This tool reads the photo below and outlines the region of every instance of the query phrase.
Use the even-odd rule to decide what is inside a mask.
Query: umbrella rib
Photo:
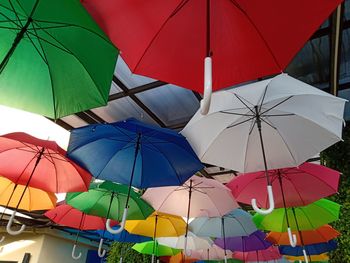
[[[248,109],[251,111],[254,116],[256,116],[256,113],[246,104],[248,103],[252,105],[252,106],[256,106],[255,105],[247,100],[240,96],[235,93],[234,92],[235,97]]]
[[[59,192],[58,181],[57,174],[58,176],[58,171],[56,167],[56,165],[52,158],[52,156],[51,156],[49,151],[47,151],[49,155],[49,157],[50,157],[52,161],[51,163],[52,163],[55,170],[56,180],[55,179],[56,188],[56,192]],[[44,154],[44,158],[49,159],[45,156]]]
[[[14,8],[14,7],[11,0],[9,2],[9,3],[11,7],[12,10],[11,10],[7,8],[8,10],[12,11],[15,15],[17,19],[17,20],[22,28],[23,26],[23,24],[22,24],[18,15],[15,9]],[[33,5],[35,6],[34,9],[36,6],[36,4]]]
[[[276,104],[270,108],[267,109],[262,112],[260,112],[260,115],[264,115],[267,111],[268,112],[282,104],[295,96],[292,95],[288,97]]]
[[[253,117],[252,117],[243,121],[236,123],[231,125],[226,128],[227,129],[233,128],[239,125],[243,124],[252,120],[256,118],[255,116]]]
[[[45,57],[41,54],[39,50],[36,46],[31,38],[27,32],[25,32],[26,35],[30,41],[37,52],[47,66],[48,66],[48,62],[46,58],[47,57]],[[41,48],[42,50],[42,47]]]

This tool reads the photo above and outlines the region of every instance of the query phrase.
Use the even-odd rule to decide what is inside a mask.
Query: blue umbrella
[[[330,240],[329,242],[314,244],[310,245],[291,247],[293,246],[279,246],[279,250],[281,254],[295,256],[302,256],[304,255],[303,250],[304,248],[308,255],[317,255],[334,250],[337,248],[337,242],[334,240]]]
[[[107,180],[129,185],[129,192],[132,186],[140,188],[181,185],[195,173],[204,167],[184,137],[173,130],[162,128],[156,126],[143,123],[134,119],[126,119],[128,120],[107,124],[90,125],[72,130],[67,154],[70,158],[84,167],[95,177],[100,179]],[[128,204],[129,198],[127,198],[122,220],[119,229],[113,230],[109,225],[109,221],[107,221],[107,228],[110,233],[118,233],[123,230],[128,209]]]
[[[150,241],[153,239],[149,237],[132,234],[131,235],[128,231],[124,230],[120,233],[116,234],[112,234],[107,231],[103,230],[96,230],[98,231],[93,231],[101,238],[118,242],[133,243],[140,243]],[[118,226],[114,227],[113,228],[113,229],[117,229],[120,227]]]

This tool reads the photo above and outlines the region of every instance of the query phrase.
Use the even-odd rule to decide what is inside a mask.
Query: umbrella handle
[[[310,262],[308,260],[308,257],[305,249],[301,250],[303,251],[304,258],[304,262],[306,263]]]
[[[154,263],[154,260],[155,256],[156,255],[152,254],[152,261],[150,262]]]
[[[287,230],[288,234],[289,240],[291,246],[294,247],[297,245],[297,238],[295,234],[292,234],[291,228],[289,226]]]
[[[25,230],[26,225],[23,224],[19,230],[15,231],[11,229],[13,222],[14,219],[16,214],[16,211],[13,211],[11,216],[7,224],[6,228],[7,232],[11,235],[17,235],[21,233]]]
[[[123,213],[122,220],[120,223],[120,227],[118,229],[114,230],[110,225],[111,220],[109,219],[107,219],[106,224],[106,228],[110,233],[115,234],[121,233],[124,229],[126,221],[126,219],[128,212],[128,208],[125,208]]]
[[[98,255],[101,259],[102,258],[105,256],[106,252],[106,250],[102,249],[103,241],[103,240],[101,237],[99,244],[98,251]]]
[[[187,248],[187,235],[185,238],[184,247],[184,251],[186,256],[190,257],[192,253],[192,251],[188,249]]]
[[[203,98],[200,102],[200,111],[202,115],[207,115],[209,111],[211,101],[212,89],[212,58],[210,57],[206,57],[204,61],[204,91]]]
[[[227,255],[225,255],[224,258],[224,262],[227,263]]]
[[[74,260],[77,260],[81,258],[82,254],[80,251],[79,253],[76,257],[75,253],[76,251],[76,246],[78,245],[74,244],[73,246],[71,255]]]
[[[274,209],[275,205],[274,200],[272,187],[271,185],[267,185],[267,189],[269,204],[269,208],[265,210],[259,208],[257,205],[256,199],[252,199],[251,202],[251,204],[253,208],[257,213],[265,215],[271,213]]]
[[[122,263],[123,262],[123,258],[121,256],[120,259],[119,263]]]
[[[0,243],[4,241],[5,240],[5,236],[2,236],[0,240]]]

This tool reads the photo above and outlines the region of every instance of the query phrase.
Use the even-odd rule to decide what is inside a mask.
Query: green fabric
[[[340,210],[340,205],[336,203],[326,199],[321,199],[307,206],[299,207],[295,207],[294,210],[296,215],[297,223],[299,227],[299,230],[310,230],[315,229],[321,226],[332,222],[338,219]],[[253,220],[256,225],[259,229],[271,231],[282,232],[287,232],[287,223],[286,216],[284,207],[279,209],[274,209],[273,212],[267,215],[262,215],[257,213],[253,216]],[[294,217],[292,208],[287,208],[287,214],[292,231],[293,230],[297,230],[297,226]]]
[[[127,186],[106,181],[99,184],[92,184],[88,192],[68,193],[66,197],[66,203],[87,214],[94,215],[121,221],[126,201],[128,190]],[[154,211],[152,207],[142,199],[139,194],[132,190],[131,190],[130,194],[128,215],[127,220],[142,220],[147,218]],[[109,207],[112,199],[111,209],[109,215],[108,214]]]
[[[0,65],[0,88],[1,92],[0,103],[5,105],[22,109],[44,115],[55,119],[78,112],[107,104],[109,92],[118,53],[116,49],[86,11],[78,0],[19,0],[15,1],[0,1]],[[31,14],[32,20],[7,61],[5,58],[13,46],[16,36],[26,24]],[[36,1],[38,5],[34,8]]]
[[[146,254],[151,255],[153,254],[158,257],[161,256],[170,256],[175,255],[181,252],[183,250],[179,249],[177,249],[171,248],[163,245],[159,245],[157,242],[151,241],[147,241],[149,242],[145,242],[136,244],[131,248],[142,254]]]

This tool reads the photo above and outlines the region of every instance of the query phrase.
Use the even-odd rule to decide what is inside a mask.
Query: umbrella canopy
[[[214,241],[216,245],[222,248],[225,248],[232,251],[240,251],[245,252],[259,250],[263,250],[268,248],[273,244],[265,240],[266,236],[267,235],[263,232],[258,230],[248,236],[236,237],[219,238]]]
[[[261,262],[272,260],[278,260],[282,257],[277,248],[272,246],[264,250],[260,250],[247,252],[234,252],[233,257],[242,260],[246,262],[254,261]]]
[[[300,207],[281,209],[275,209],[271,214],[265,215],[258,214],[258,213],[253,216],[253,220],[259,229],[280,232],[286,232],[288,228],[286,220],[286,216],[288,216],[291,229],[294,230],[312,230],[339,219],[340,205],[336,203],[326,199],[320,199],[320,200],[306,206]]]
[[[247,212],[241,209],[235,209],[222,217],[200,217],[193,219],[189,225],[189,229],[194,233],[199,236],[204,237],[225,237],[246,236],[251,234],[257,230],[255,225],[252,220],[252,216]]]
[[[210,238],[206,237],[198,237],[194,234],[192,232],[188,232],[187,241],[187,249],[192,250],[198,250],[207,249],[211,247],[213,243],[213,242]],[[177,237],[163,237],[157,238],[158,243],[162,245],[168,246],[174,248],[181,249],[185,249],[185,238],[186,238],[184,235]]]
[[[186,256],[183,252],[182,252],[172,256],[164,256],[160,258],[162,262],[171,263],[191,263],[196,262],[199,260],[191,257]]]
[[[128,120],[107,124],[89,125],[84,127],[72,130],[68,150],[68,156],[89,170],[93,176],[100,179],[113,181],[128,185],[130,184],[138,188],[144,188],[160,186],[179,185],[183,183],[196,172],[204,167],[203,166],[184,137],[172,130],[140,122],[135,119],[126,119]]]
[[[336,241],[332,240],[331,241],[324,243],[315,244],[309,245],[305,245],[304,247],[298,246],[294,247],[288,246],[281,245],[283,246],[279,246],[279,250],[281,254],[287,255],[298,256],[303,256],[303,250],[304,248],[308,256],[309,255],[317,255],[337,249],[337,245]]]
[[[36,188],[30,187],[25,188],[25,186],[15,184],[11,181],[3,177],[0,177],[0,205],[8,207],[16,207],[18,204],[18,209],[29,211],[42,210],[48,210],[54,208],[56,205],[57,198],[54,193],[46,192],[42,190]],[[20,203],[19,201],[24,191],[24,195]]]
[[[310,255],[309,257],[313,263],[322,262],[328,262],[329,258],[329,256],[328,255],[324,253],[325,254],[315,255]],[[299,263],[299,259],[301,261],[304,261],[304,257],[302,256],[290,256],[286,255],[285,258],[290,261]]]
[[[150,203],[155,210],[166,213],[182,216],[189,218],[204,216],[214,217],[217,216],[223,216],[227,213],[238,207],[237,203],[234,199],[229,189],[222,184],[215,180],[197,176],[193,176],[181,186],[176,187],[172,186],[147,189],[143,195],[143,199]],[[186,204],[191,205],[189,210]]]
[[[139,235],[132,234],[125,230],[124,230],[120,233],[116,234],[112,234],[107,231],[103,230],[97,230],[96,232],[99,236],[101,238],[118,242],[133,243],[140,243],[153,240],[151,238]],[[120,227],[117,226],[116,227],[112,227],[116,229]]]
[[[112,182],[107,181],[100,183],[92,183],[88,192],[68,193],[66,197],[66,203],[85,213],[115,220],[120,221],[122,220],[123,209],[128,197],[128,187],[124,185],[112,183]],[[153,211],[152,207],[143,200],[138,193],[132,190],[130,193],[128,219],[146,219]]]
[[[46,212],[44,215],[57,224],[64,226],[73,228],[81,230],[96,230],[105,228],[106,219],[96,216],[88,215],[66,204],[61,205],[56,207],[56,208]],[[113,225],[115,225],[118,223],[114,220]]]
[[[275,207],[280,208],[285,206],[288,207],[304,206],[314,202],[320,199],[337,193],[340,174],[339,172],[321,165],[310,163],[303,163],[300,166],[273,170],[269,170],[268,172],[274,192]],[[267,208],[268,206],[268,197],[262,186],[266,186],[266,182],[264,172],[249,173],[240,175],[231,180],[226,186],[231,189],[236,200],[242,203],[249,204],[252,198],[256,197],[257,202],[260,207]],[[312,186],[312,191],[310,190],[310,186]]]
[[[163,213],[157,211],[144,220],[127,220],[125,226],[126,230],[131,233],[154,238],[157,237],[169,237],[180,236],[184,234],[186,229],[186,224],[182,217],[169,214]]]
[[[45,191],[58,193],[76,191],[86,191],[91,181],[91,175],[79,166],[70,160],[65,156],[66,152],[53,141],[38,139],[27,134],[23,133],[11,133],[6,135],[0,136],[0,174],[17,184],[26,185],[44,190]]]
[[[0,103],[6,105],[30,111],[56,119],[71,114],[107,104],[109,92],[118,52],[95,22],[86,12],[78,1],[64,0],[60,1],[40,0],[20,0],[15,2],[6,1],[1,4],[0,9],[2,24],[0,31],[1,40],[0,47],[0,80],[1,94]]]
[[[157,257],[162,256],[175,255],[181,252],[181,250],[172,248],[158,244],[156,242],[155,249],[154,246],[154,242],[152,241],[148,241],[150,242],[145,242],[136,244],[131,248],[133,249],[139,252],[139,253],[151,255],[156,255]]]
[[[200,259],[201,260],[221,260],[225,258],[225,256],[230,257],[228,258],[232,257],[232,252],[228,251],[227,251],[225,255],[225,251],[221,248],[213,244],[213,246],[211,248],[202,250],[197,250],[195,251],[191,250],[191,257]]]
[[[307,245],[327,242],[331,240],[332,239],[334,239],[340,235],[340,233],[329,225],[324,225],[314,230],[300,231],[293,231],[293,234],[295,234],[297,238],[297,245],[300,246],[302,245],[301,241],[301,237],[304,245]],[[278,245],[289,245],[290,243],[288,235],[288,233],[284,232],[270,232],[265,239],[272,243]]]
[[[284,1],[226,1],[222,0],[208,1],[193,0],[189,1],[175,0],[165,1],[157,0],[149,1],[137,0],[133,1],[123,0],[114,1],[110,0],[84,0],[83,4],[116,45],[121,49],[123,57],[133,72],[202,92],[204,67],[203,62],[205,55],[213,58],[213,90],[230,86],[234,84],[279,72],[286,67],[297,52],[332,11],[342,1],[338,0]]]

